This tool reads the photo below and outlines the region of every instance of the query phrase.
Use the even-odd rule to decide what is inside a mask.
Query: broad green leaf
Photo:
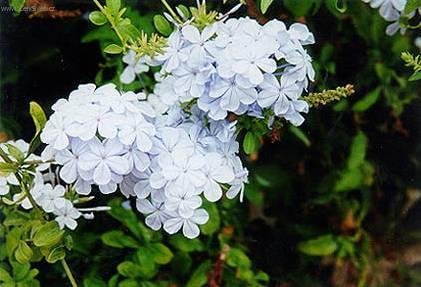
[[[45,114],[43,110],[39,104],[33,101],[31,101],[30,104],[30,115],[31,115],[36,128],[36,132],[37,134],[42,130],[46,123],[47,119]]]
[[[118,230],[115,230],[104,233],[101,237],[101,239],[104,244],[112,247],[119,248],[129,247],[130,248],[137,248],[140,246],[138,242],[133,238],[132,237],[125,234],[122,231]]]
[[[63,237],[64,233],[64,231],[60,229],[57,222],[55,221],[50,221],[39,228],[36,232],[33,239],[34,244],[39,247],[50,246],[57,244]]]
[[[251,268],[251,262],[247,255],[241,249],[235,248],[231,248],[227,254],[227,263],[229,266],[243,268],[247,269]]]
[[[148,251],[155,262],[159,264],[166,264],[170,262],[173,257],[173,253],[172,252],[168,247],[161,243],[153,243],[146,246],[145,247]]]
[[[419,72],[414,72],[409,78],[408,80],[411,81],[416,81],[421,80],[421,71],[417,71]]]
[[[25,3],[25,0],[10,0],[10,5],[14,10],[15,12],[19,14],[21,11]]]
[[[333,254],[337,249],[337,244],[332,235],[323,235],[313,239],[299,243],[298,247],[299,251],[308,255],[315,256],[325,256]]]
[[[306,15],[310,12],[313,5],[313,0],[299,0],[301,1],[293,0],[284,0],[283,3],[286,8],[295,16],[298,17]]]
[[[111,44],[109,45],[104,48],[104,52],[110,54],[118,54],[122,53],[123,49],[119,46],[115,44]]]
[[[11,261],[11,263],[13,271],[13,277],[16,282],[22,281],[23,280],[29,275],[30,271],[30,263],[26,263],[22,264],[17,262]]]
[[[139,269],[138,273],[139,272],[138,276],[147,279],[153,278],[158,270],[156,265],[152,254],[145,248],[141,248],[137,250],[136,255],[137,262]]]
[[[208,273],[212,266],[212,264],[210,260],[206,260],[198,266],[198,267],[193,273],[186,285],[186,287],[199,287],[203,286],[207,283],[208,279],[207,273]]]
[[[356,169],[350,170],[346,170],[340,173],[340,176],[337,182],[336,182],[334,190],[337,192],[341,192],[356,189],[362,186],[363,184],[364,177],[360,169]]]
[[[3,223],[6,226],[18,226],[28,222],[29,218],[29,216],[22,212],[16,211],[9,214],[8,214]]]
[[[140,267],[134,263],[130,261],[125,261],[121,263],[117,266],[118,273],[122,275],[129,278],[135,278],[139,276],[141,274]]]
[[[350,154],[347,162],[347,166],[350,170],[358,168],[364,161],[366,153],[367,139],[367,138],[363,132],[359,131],[352,141],[350,150]]]
[[[183,252],[177,252],[171,262],[171,269],[175,271],[175,272],[183,277],[187,275],[189,271],[192,266],[192,260],[191,256],[187,253]]]
[[[265,14],[270,6],[273,2],[273,0],[261,0],[260,3],[260,10],[261,10],[263,14]]]
[[[257,151],[260,144],[258,137],[253,133],[250,131],[248,131],[245,136],[243,142],[243,147],[244,151],[246,154],[250,154],[255,152]]]
[[[173,30],[171,26],[171,25],[165,17],[161,15],[155,15],[153,19],[154,24],[156,29],[163,35],[165,36],[169,36],[172,32]]]
[[[54,263],[62,259],[64,259],[66,254],[65,251],[64,247],[60,246],[51,250],[51,252],[46,257],[46,261],[49,263]]]
[[[6,236],[6,248],[7,254],[10,258],[11,257],[18,245],[20,241],[20,239],[22,235],[22,228],[15,227],[8,232]]]
[[[381,94],[381,87],[379,87],[371,91],[364,97],[358,101],[353,105],[352,110],[358,112],[363,112],[370,108],[370,107],[376,103],[379,98],[379,97]]]
[[[100,11],[94,11],[89,14],[89,20],[94,24],[98,26],[105,25],[103,24],[107,23],[107,19],[105,15]]]
[[[33,255],[33,251],[32,250],[25,241],[21,240],[20,241],[15,251],[15,257],[18,262],[24,264],[22,263],[26,263],[30,261]]]

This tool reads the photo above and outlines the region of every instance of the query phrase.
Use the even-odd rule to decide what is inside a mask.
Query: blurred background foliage
[[[243,203],[225,200],[217,208],[209,206],[210,220],[203,228],[201,238],[192,240],[151,231],[143,225],[143,218],[123,199],[97,198],[114,207],[109,214],[99,214],[94,222],[86,222],[73,234],[74,244],[68,261],[79,284],[84,287],[225,286],[313,286],[421,286],[421,187],[421,103],[419,97],[419,82],[407,81],[412,72],[400,58],[401,52],[408,51],[417,56],[420,50],[414,43],[418,31],[408,31],[406,35],[385,36],[386,24],[375,9],[360,1],[308,0],[275,0],[264,15],[257,8],[263,3],[246,0],[248,5],[237,11],[236,16],[249,15],[263,22],[274,17],[289,23],[297,21],[306,23],[315,35],[316,44],[310,47],[318,77],[310,89],[315,92],[350,84],[354,84],[355,94],[331,105],[312,109],[303,127],[282,127],[258,139],[259,151],[245,157],[251,174]],[[59,98],[67,96],[78,84],[92,82],[102,84],[112,81],[123,89],[141,90],[140,82],[122,86],[118,79],[123,67],[120,57],[102,53],[103,48],[117,39],[108,26],[94,27],[87,19],[88,12],[96,9],[90,1],[69,1],[30,0],[26,2],[13,1],[12,5],[25,5],[19,15],[2,11],[0,18],[1,67],[0,88],[0,141],[18,138],[29,139],[34,131],[28,113],[29,101],[35,100],[47,110]],[[0,274],[0,286],[63,286],[67,284],[60,266],[45,264],[31,266],[41,271],[38,275],[27,266],[12,266],[11,275],[16,285],[4,285],[5,274]],[[154,32],[153,16],[164,11],[159,1],[126,0],[127,16],[136,27],[148,33]],[[211,8],[220,11],[228,11],[236,2],[208,1]],[[153,74],[146,74],[141,76],[146,86],[151,89]],[[168,1],[173,4],[194,5],[193,1]],[[54,7],[46,12],[41,7]],[[0,260],[5,257],[0,248]]]

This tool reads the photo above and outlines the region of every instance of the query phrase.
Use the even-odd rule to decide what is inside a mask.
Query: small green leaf
[[[408,80],[411,81],[416,81],[421,80],[421,71],[416,71],[418,72],[415,72],[410,76]]]
[[[261,0],[260,3],[260,9],[263,14],[265,14],[270,6],[273,2],[273,0]]]
[[[22,163],[25,157],[24,153],[21,151],[15,146],[11,144],[5,143],[6,146],[10,155],[14,158],[20,163]]]
[[[170,238],[170,244],[179,250],[187,253],[195,251],[203,251],[204,249],[204,245],[198,238],[192,239],[188,239],[181,235],[175,235]]]
[[[33,241],[35,245],[39,247],[50,246],[57,244],[63,237],[64,231],[60,229],[56,221],[50,221],[38,229],[34,235]]]
[[[236,248],[231,248],[227,254],[227,263],[229,266],[243,268],[247,269],[251,268],[251,262],[247,255],[240,249]]]
[[[295,0],[284,0],[283,3],[286,8],[295,16],[298,17],[306,15],[310,12],[313,5],[313,0],[303,0],[299,1]]]
[[[130,20],[126,19],[122,21],[117,25],[117,28],[124,39],[131,39],[134,41],[139,37],[141,33],[140,32],[133,24],[131,24]]]
[[[204,225],[200,226],[202,233],[206,235],[210,235],[216,232],[220,229],[221,221],[218,209],[216,205],[215,204],[211,204],[208,202],[204,202],[203,206],[209,214],[209,219]]]
[[[248,131],[245,136],[243,142],[243,147],[244,151],[246,154],[250,154],[255,152],[257,151],[260,144],[258,137],[253,133],[250,131]]]
[[[193,273],[186,285],[186,287],[199,287],[203,286],[208,282],[208,278],[207,274],[211,268],[212,266],[212,262],[211,264],[210,260],[206,260],[205,262],[201,263],[198,267]]]
[[[36,132],[37,134],[42,130],[46,123],[47,119],[45,114],[43,110],[39,104],[33,101],[31,101],[30,104],[30,115],[31,115],[36,128]]]
[[[106,5],[111,11],[114,16],[118,15],[121,5],[121,0],[106,0]]]
[[[89,20],[94,24],[98,26],[105,25],[103,24],[107,23],[107,19],[105,15],[102,12],[98,11],[94,11],[89,14]]]
[[[0,162],[0,173],[7,175],[11,173],[15,173],[17,170],[17,165],[14,163],[10,163]]]
[[[137,248],[140,246],[138,242],[133,238],[132,237],[125,234],[122,231],[118,230],[115,230],[104,233],[101,237],[101,239],[104,244],[112,247],[119,248],[129,247],[130,248]]]
[[[363,132],[359,131],[352,141],[350,150],[350,154],[347,162],[347,166],[350,170],[358,168],[364,161],[366,153],[367,142],[367,138]]]
[[[165,17],[161,15],[155,15],[153,19],[154,24],[156,28],[161,34],[165,36],[169,36],[172,32],[173,29],[172,29],[171,25]]]
[[[337,192],[341,192],[356,189],[362,186],[363,184],[364,177],[360,169],[356,169],[348,170],[348,169],[341,172],[338,180],[335,185],[334,190]]]
[[[417,9],[417,8],[421,7],[421,0],[408,0],[404,9],[404,14],[409,14]]]
[[[20,241],[15,251],[15,257],[18,262],[24,264],[22,263],[26,263],[30,261],[33,255],[33,251],[32,250],[25,241],[21,240]]]
[[[16,282],[23,281],[30,273],[30,263],[23,263],[14,262],[12,261],[11,263],[13,271],[13,277]]]
[[[14,281],[10,274],[5,269],[1,268],[0,269],[0,282],[3,282],[7,283],[11,282],[13,283]]]
[[[353,105],[352,110],[358,112],[363,112],[367,110],[376,103],[379,98],[379,97],[381,94],[381,88],[379,87],[371,91],[364,97],[358,101]]]
[[[315,256],[325,256],[333,254],[333,252],[335,252],[337,248],[337,244],[334,239],[332,235],[328,235],[320,236],[314,239],[303,242],[301,242],[298,246],[299,251],[308,255]]]
[[[177,7],[182,13],[186,18],[190,18],[191,16],[191,14],[189,10],[186,6],[182,5],[178,5]]]
[[[172,259],[173,258],[173,254],[171,250],[168,247],[161,243],[154,243],[152,244],[146,246],[146,247],[150,253],[150,254],[155,262],[159,264],[165,264],[169,263]]]
[[[109,45],[104,48],[104,52],[110,54],[118,54],[122,53],[123,49],[119,46],[115,44],[111,44]]]
[[[311,144],[310,140],[309,139],[305,133],[300,129],[296,127],[291,125],[289,128],[291,133],[295,135],[297,138],[303,142],[305,146],[309,147]]]
[[[121,262],[117,267],[118,272],[122,275],[129,278],[135,278],[139,276],[141,272],[136,264],[130,261],[123,261],[125,262]]]
[[[25,0],[10,0],[10,5],[14,10],[15,12],[19,14],[21,11],[25,3]]]
[[[54,263],[62,259],[64,259],[66,254],[65,251],[64,247],[60,246],[55,248],[46,256],[46,261],[49,263]]]

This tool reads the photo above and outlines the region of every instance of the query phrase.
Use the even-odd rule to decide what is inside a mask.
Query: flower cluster
[[[361,0],[366,3],[369,3],[371,8],[379,8],[379,14],[387,21],[392,23],[387,26],[386,30],[386,34],[390,36],[395,34],[399,29],[401,34],[405,33],[406,29],[405,27],[401,27],[400,22],[401,17],[404,16],[410,19],[416,15],[415,11],[407,15],[404,15],[404,10],[408,0]]]
[[[22,140],[15,141],[17,142],[10,141],[5,144],[13,146],[22,152],[26,159],[25,164],[29,166],[35,161],[40,163],[34,164],[35,168],[31,173],[31,183],[29,191],[20,190],[11,195],[12,202],[8,201],[8,204],[18,204],[24,209],[28,210],[33,208],[35,203],[36,208],[40,208],[47,213],[52,213],[61,229],[65,227],[74,230],[78,224],[76,220],[82,216],[87,219],[93,219],[93,211],[107,210],[109,207],[81,208],[74,207],[78,200],[71,200],[69,195],[70,193],[69,187],[60,184],[56,175],[52,172],[53,166],[47,161],[43,161],[41,157],[33,154],[28,155],[29,144]],[[8,195],[14,187],[19,187],[19,181],[16,175],[12,173],[6,176],[0,176],[0,196],[4,197]],[[4,143],[0,147],[5,154],[7,154],[7,149]]]
[[[151,101],[162,110],[177,105],[197,100],[197,107],[206,113],[211,120],[222,120],[230,113],[261,117],[264,109],[271,109],[276,116],[283,118],[295,125],[300,125],[304,120],[301,114],[308,111],[308,104],[299,98],[314,78],[314,71],[311,58],[302,46],[314,43],[314,37],[305,24],[296,23],[287,28],[284,23],[278,20],[273,20],[263,25],[250,18],[233,18],[226,21],[219,21],[205,27],[202,31],[192,24],[187,24],[176,29],[168,38],[168,46],[164,49],[164,53],[151,59],[139,59],[141,63],[163,66],[157,77],[157,82]],[[128,82],[124,76],[121,81]],[[123,57],[130,57],[131,52]]]
[[[103,194],[114,193],[119,185],[121,191],[126,197],[135,196],[137,209],[147,215],[146,224],[156,231],[162,227],[171,234],[182,229],[185,237],[192,238],[199,236],[198,225],[203,224],[208,220],[208,213],[202,208],[202,197],[211,202],[219,200],[223,194],[223,189],[227,189],[226,196],[232,198],[242,193],[247,177],[247,170],[243,168],[241,161],[237,155],[239,144],[235,140],[235,123],[230,123],[224,120],[208,122],[205,114],[195,106],[191,109],[192,114],[186,114],[177,106],[172,107],[165,115],[157,114],[142,93],[138,94],[131,92],[121,94],[111,83],[98,88],[94,84],[81,85],[69,95],[69,99],[60,99],[53,106],[54,111],[41,134],[41,140],[48,145],[43,156],[52,156],[61,167],[59,173],[62,180],[73,185],[77,193],[87,196],[91,191],[91,186],[96,185]]]

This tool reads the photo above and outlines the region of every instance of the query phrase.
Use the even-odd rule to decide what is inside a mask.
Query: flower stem
[[[62,265],[69,280],[72,286],[73,287],[78,287],[78,286],[74,277],[65,259],[62,259],[60,260]]]
[[[182,22],[178,16],[167,2],[166,0],[161,0],[161,1],[165,7],[169,12],[174,19],[180,23],[182,23]]]

